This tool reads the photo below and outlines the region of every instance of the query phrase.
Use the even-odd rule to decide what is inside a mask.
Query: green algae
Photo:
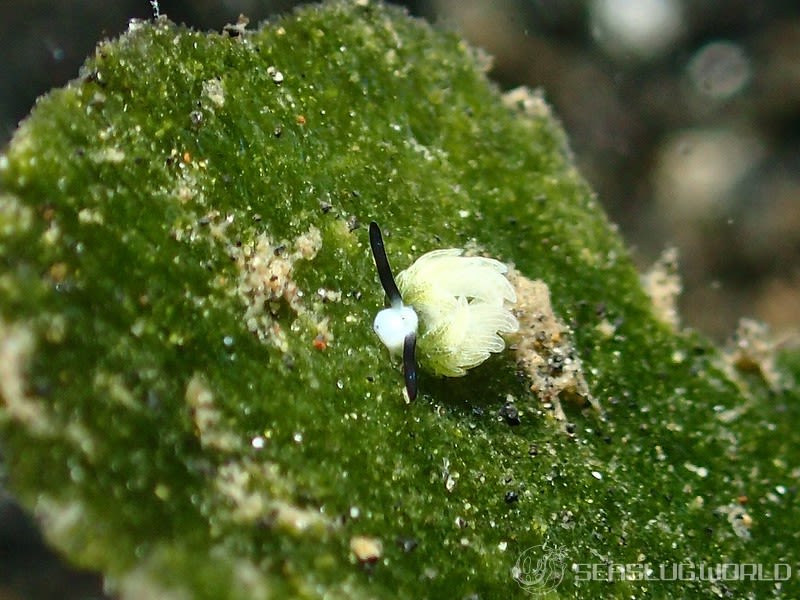
[[[797,581],[586,581],[571,568],[572,563],[788,563],[797,568],[798,394],[789,374],[800,372],[794,354],[779,361],[780,385],[734,371],[728,358],[698,335],[660,321],[624,246],[573,165],[563,132],[539,95],[519,90],[504,96],[485,80],[486,59],[457,38],[382,4],[359,1],[312,6],[254,30],[199,33],[166,21],[135,22],[122,38],[101,43],[76,81],[41,98],[0,159],[0,342],[3,446],[13,490],[41,521],[50,541],[75,563],[102,571],[123,596],[237,598],[300,597],[524,597],[532,582],[515,570],[519,557],[542,546],[562,549],[563,580],[548,592],[552,597],[791,595]],[[362,223],[380,222],[392,264],[399,271],[431,248],[468,247],[513,264],[523,277],[544,281],[599,412],[563,399],[570,435],[537,395],[513,347],[458,380],[422,375],[418,401],[404,404],[401,376],[370,328],[383,299]]]

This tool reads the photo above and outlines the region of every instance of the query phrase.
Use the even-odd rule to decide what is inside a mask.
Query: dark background
[[[721,342],[731,335],[740,316],[753,316],[767,323],[780,338],[798,329],[800,322],[800,1],[793,0],[422,0],[404,3],[412,13],[460,33],[495,57],[491,78],[504,90],[523,85],[542,88],[567,130],[579,166],[629,245],[642,269],[654,262],[666,247],[677,246],[685,289],[680,301],[684,324],[698,329]],[[4,146],[39,95],[72,79],[98,40],[123,33],[129,19],[153,16],[149,0],[44,0],[23,2],[0,0],[0,146]],[[0,599],[104,598],[99,577],[70,570],[43,546],[35,528],[4,490],[4,474],[0,471]],[[178,0],[160,2],[162,14],[201,30],[219,30],[242,13],[250,17],[252,26],[297,4],[286,0]]]

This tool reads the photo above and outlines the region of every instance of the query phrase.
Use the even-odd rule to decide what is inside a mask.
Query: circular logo
[[[511,570],[512,576],[526,592],[533,594],[543,594],[554,590],[562,581],[564,574],[564,562],[566,558],[566,552],[564,547],[547,548],[547,544],[528,548],[521,553]]]

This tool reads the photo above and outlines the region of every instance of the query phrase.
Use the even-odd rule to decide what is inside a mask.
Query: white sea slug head
[[[373,328],[383,344],[389,349],[392,354],[398,354],[402,353],[406,337],[412,334],[416,335],[418,324],[418,316],[412,307],[402,305],[383,309],[377,315],[374,321]]]
[[[391,304],[390,308],[383,309],[377,315],[372,327],[381,340],[393,354],[402,351],[404,376],[407,396],[411,402],[416,398],[417,392],[416,342],[418,323],[418,316],[412,307],[404,305],[400,292],[393,277],[386,253],[380,229],[375,222],[371,222],[369,231],[371,248],[382,286]]]

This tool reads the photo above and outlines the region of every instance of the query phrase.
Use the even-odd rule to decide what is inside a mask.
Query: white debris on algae
[[[519,336],[512,348],[516,350],[518,364],[523,368],[531,383],[531,390],[546,404],[551,405],[557,419],[566,423],[566,416],[561,405],[561,398],[572,396],[588,401],[598,411],[600,406],[590,393],[581,362],[571,337],[571,331],[553,312],[548,285],[539,280],[530,280],[513,268],[508,276],[516,291],[517,301],[514,312],[520,323]]]

